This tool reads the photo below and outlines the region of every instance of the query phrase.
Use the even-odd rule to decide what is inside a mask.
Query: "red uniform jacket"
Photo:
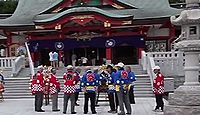
[[[164,94],[164,77],[161,73],[157,73],[156,76],[156,77],[153,82],[154,82],[153,85],[153,90],[154,94]]]
[[[32,94],[34,94],[38,92],[43,92],[44,90],[45,85],[44,82],[43,74],[41,72],[37,72],[35,76],[32,81],[31,88]]]
[[[77,80],[77,74],[74,72],[68,71],[70,72],[68,72],[63,75],[64,83],[64,93],[67,94],[71,94],[76,92],[76,85],[75,87]]]
[[[49,80],[50,84],[50,88],[49,88],[51,96],[52,95],[58,93],[60,90],[60,83],[54,74],[50,74],[49,78],[50,82]]]

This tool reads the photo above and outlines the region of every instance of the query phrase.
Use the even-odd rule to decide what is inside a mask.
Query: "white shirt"
[[[51,51],[49,54],[49,61],[53,61],[53,53]]]
[[[82,60],[82,64],[83,62],[84,64],[87,63],[88,60],[85,56]]]

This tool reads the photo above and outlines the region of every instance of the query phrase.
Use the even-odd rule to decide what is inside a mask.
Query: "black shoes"
[[[113,113],[113,114],[118,112],[110,110],[109,109],[108,113]]]
[[[59,109],[55,110],[52,110],[53,112],[57,112],[61,110]]]
[[[66,112],[63,112],[63,114],[66,114]]]
[[[81,106],[77,103],[75,103],[75,106]]]
[[[92,112],[92,114],[97,114],[96,110],[95,112]]]
[[[36,112],[46,112],[43,110],[36,110]]]
[[[71,114],[76,114],[78,112],[71,112]]]

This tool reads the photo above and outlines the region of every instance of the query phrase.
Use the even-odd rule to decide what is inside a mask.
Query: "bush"
[[[19,1],[0,1],[0,14],[12,14],[15,10],[17,6],[18,2]]]

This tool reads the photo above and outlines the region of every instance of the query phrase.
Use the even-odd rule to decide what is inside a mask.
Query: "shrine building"
[[[168,0],[19,0],[18,6],[12,16],[4,19],[0,19],[0,35],[6,37],[4,44],[6,53],[6,56],[16,56],[16,49],[20,46],[24,44],[24,42],[28,42],[33,62],[38,64],[49,65],[49,52],[54,51],[59,52],[60,55],[64,55],[64,60],[65,64],[71,64],[71,58],[72,54],[76,54],[78,59],[82,57],[87,57],[89,61],[92,57],[92,52],[95,52],[97,63],[97,65],[101,65],[104,60],[114,63],[123,62],[126,64],[138,64],[142,50],[151,51],[166,51],[170,50],[172,41],[175,39],[177,32],[175,27],[170,22],[170,16],[180,14],[181,10],[170,7]],[[88,62],[89,66],[90,62]]]

